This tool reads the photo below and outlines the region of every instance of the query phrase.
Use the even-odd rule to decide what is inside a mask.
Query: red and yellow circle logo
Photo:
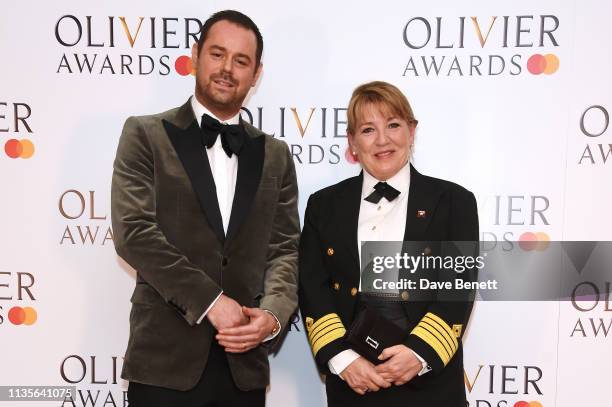
[[[548,54],[544,55],[538,54],[533,54],[528,60],[527,64],[527,68],[530,73],[534,75],[539,75],[541,74],[550,75],[556,72],[559,68],[560,62],[557,56],[553,54]]]
[[[542,232],[524,232],[519,238],[518,244],[521,249],[525,251],[542,251],[546,250],[549,246],[550,242],[550,238],[546,233]]]
[[[35,309],[31,307],[23,307],[15,306],[10,309],[8,313],[8,318],[11,323],[15,325],[32,325],[36,322],[37,318],[37,313]]]
[[[519,401],[515,403],[513,407],[543,407],[543,406],[540,402],[536,401],[527,402],[525,401]]]
[[[195,69],[192,60],[189,56],[184,55],[178,57],[175,62],[175,69],[178,74],[182,76],[195,75]]]
[[[27,159],[32,157],[34,153],[35,149],[34,144],[28,139],[23,139],[19,140],[15,139],[9,139],[5,144],[4,149],[7,156],[14,159],[19,158]]]

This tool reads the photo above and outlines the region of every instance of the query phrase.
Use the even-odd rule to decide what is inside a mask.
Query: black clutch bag
[[[396,345],[401,344],[405,339],[407,332],[403,331],[400,327],[388,320],[378,313],[372,310],[365,308],[357,316],[350,327],[345,339],[352,349],[374,364],[379,364],[382,362],[377,358],[385,348]]]

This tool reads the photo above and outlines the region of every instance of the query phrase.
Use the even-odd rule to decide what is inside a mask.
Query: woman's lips
[[[387,158],[391,156],[394,152],[394,150],[386,150],[374,154],[375,157],[378,158]]]

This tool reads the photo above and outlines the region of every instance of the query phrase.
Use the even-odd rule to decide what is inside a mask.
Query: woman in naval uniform
[[[354,90],[348,108],[348,139],[350,151],[363,167],[360,174],[314,193],[308,200],[300,246],[299,267],[300,285],[299,302],[310,345],[320,371],[325,374],[328,406],[429,407],[464,407],[466,403],[461,339],[472,308],[471,296],[462,301],[440,301],[435,293],[426,300],[412,301],[408,291],[397,292],[397,299],[385,300],[360,292],[360,248],[363,241],[478,241],[478,221],[476,201],[472,193],[459,185],[420,174],[410,163],[417,121],[408,100],[398,88],[388,83],[378,81],[361,85]],[[402,343],[384,349],[376,365],[360,355],[346,342],[346,333],[357,314],[365,308],[373,309],[400,327],[406,333]]]

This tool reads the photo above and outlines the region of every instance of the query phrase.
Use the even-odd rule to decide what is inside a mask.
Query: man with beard
[[[128,395],[130,405],[136,407],[164,406],[183,407],[265,405],[265,389],[269,382],[268,345],[286,325],[296,306],[297,245],[299,236],[297,201],[298,192],[294,164],[286,144],[263,133],[241,119],[239,112],[245,98],[261,74],[262,36],[249,16],[227,9],[212,15],[203,25],[198,43],[191,50],[196,79],[195,94],[182,106],[159,114],[129,118],[125,124],[116,155],[112,184],[112,216],[115,246],[118,254],[137,271],[136,285],[131,301],[130,332],[122,375],[129,382]]]

